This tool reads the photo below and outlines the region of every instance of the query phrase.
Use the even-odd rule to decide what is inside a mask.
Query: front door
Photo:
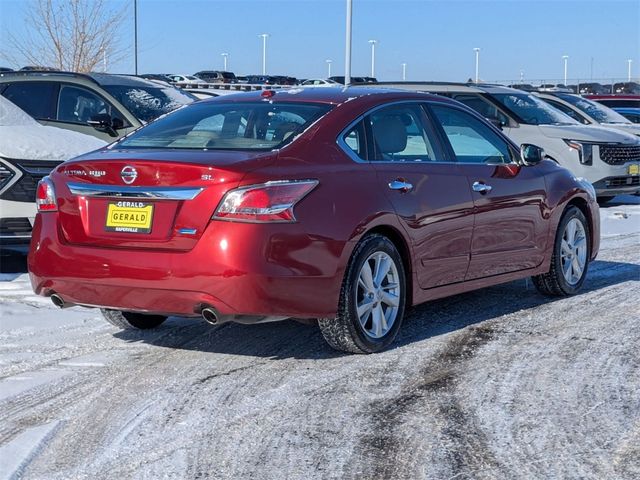
[[[516,163],[518,153],[496,132],[472,114],[453,106],[435,104],[430,107],[439,122],[456,158],[458,166],[465,175],[473,197],[475,216],[470,263],[465,279],[468,280],[532,268],[539,266],[544,257],[549,222],[545,218],[546,193],[544,180],[535,167],[524,167]]]

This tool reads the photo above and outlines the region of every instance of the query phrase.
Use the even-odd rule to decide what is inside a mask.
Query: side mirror
[[[529,144],[522,144],[520,148],[521,156],[524,166],[531,166],[539,164],[545,157],[545,153],[543,149],[535,145]]]
[[[122,120],[113,118],[108,114],[99,114],[92,117],[87,123],[95,129],[99,131],[108,133],[111,137],[117,137],[118,135],[115,128],[122,128]]]
[[[497,128],[501,130],[503,129],[503,128],[506,124],[501,120],[495,117],[485,117],[487,120]]]

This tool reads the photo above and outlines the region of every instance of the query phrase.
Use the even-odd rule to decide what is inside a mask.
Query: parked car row
[[[333,76],[327,79],[298,79],[292,76],[272,75],[255,75],[237,76],[232,72],[207,70],[197,72],[192,75],[178,74],[145,74],[140,76],[143,78],[164,81],[176,86],[190,88],[197,88],[204,84],[230,84],[243,83],[255,85],[278,85],[291,86],[298,85],[311,86],[344,84],[345,80],[345,76]],[[375,83],[378,81],[373,77],[360,77],[356,76],[351,78],[351,83],[355,85],[367,83]]]
[[[552,92],[571,93],[589,95],[625,94],[640,95],[640,83],[630,81],[628,82],[622,82],[604,85],[596,82],[588,82],[577,84],[563,85],[565,84],[542,84],[538,86],[534,86],[530,84],[520,83],[509,85],[510,87],[530,92],[536,91],[541,92]]]

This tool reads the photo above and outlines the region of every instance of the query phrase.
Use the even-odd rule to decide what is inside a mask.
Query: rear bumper
[[[263,225],[223,222],[212,222],[191,252],[177,252],[143,249],[137,250],[71,245],[62,240],[56,225],[57,214],[47,213],[36,217],[28,263],[32,287],[38,295],[49,296],[55,292],[67,302],[81,305],[186,316],[197,316],[204,306],[211,306],[223,315],[246,315],[304,317],[322,317],[335,315],[343,273],[343,256],[348,256],[346,243],[303,234],[298,225]]]

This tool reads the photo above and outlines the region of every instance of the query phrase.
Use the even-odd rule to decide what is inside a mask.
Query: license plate
[[[628,166],[628,174],[631,175],[639,175],[640,173],[640,164],[632,164]]]
[[[151,231],[153,212],[153,204],[144,202],[126,201],[120,201],[116,202],[109,202],[105,227],[106,231],[130,233],[150,233]]]

